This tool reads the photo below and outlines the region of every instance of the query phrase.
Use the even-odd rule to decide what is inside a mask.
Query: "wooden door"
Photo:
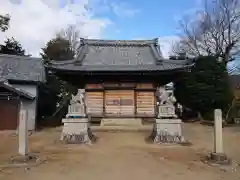
[[[106,115],[113,116],[133,116],[134,114],[134,91],[132,90],[107,90],[105,93],[105,111]]]
[[[134,91],[132,90],[121,90],[120,95],[120,109],[121,113],[120,111],[121,116],[133,116],[135,113],[134,95]]]
[[[18,105],[18,101],[14,100],[0,100],[0,130],[16,130],[18,125],[18,111],[19,113]]]

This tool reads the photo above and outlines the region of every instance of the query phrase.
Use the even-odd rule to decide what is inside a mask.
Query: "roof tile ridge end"
[[[157,47],[159,45],[155,44],[156,45],[152,44],[151,43],[150,47],[154,56],[157,60],[158,63],[163,61],[163,59],[160,53],[158,52]]]
[[[74,61],[75,64],[79,64],[81,65],[83,61],[86,56],[86,55],[88,52],[88,47],[89,43],[86,43],[85,39],[82,38],[81,41],[80,48],[79,46],[78,54]]]

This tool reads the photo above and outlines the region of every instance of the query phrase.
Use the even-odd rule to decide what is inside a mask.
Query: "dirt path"
[[[114,133],[100,132],[96,134],[100,137],[98,143],[91,146],[71,145],[65,145],[58,142],[60,135],[55,129],[47,130],[35,134],[30,137],[31,152],[39,153],[48,159],[45,163],[37,167],[33,167],[27,170],[23,168],[13,169],[8,169],[0,170],[0,180],[20,180],[31,179],[38,180],[47,179],[70,180],[80,179],[93,180],[124,180],[128,179],[149,180],[147,179],[156,180],[162,179],[169,180],[184,180],[188,179],[201,180],[217,180],[224,179],[235,180],[240,179],[240,171],[232,172],[225,172],[215,167],[210,167],[202,163],[200,159],[212,149],[212,128],[195,124],[186,124],[184,130],[186,138],[194,144],[190,147],[168,146],[163,146],[151,144],[147,144],[143,139],[151,132],[141,133]],[[225,149],[231,157],[240,162],[240,148],[239,144],[240,134],[240,128],[225,128],[224,135]],[[17,145],[16,137],[5,136],[0,138],[0,158],[1,162],[6,161],[16,151]]]

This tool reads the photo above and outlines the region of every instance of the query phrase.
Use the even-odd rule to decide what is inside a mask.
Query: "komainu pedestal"
[[[180,143],[184,142],[184,140],[182,134],[182,123],[181,119],[156,119],[156,121],[154,125],[152,134],[151,136],[154,143]]]
[[[62,129],[61,139],[60,140],[66,143],[72,143],[76,144],[81,143],[90,143],[95,141],[96,139],[92,132],[87,118],[66,118],[61,121],[64,123],[63,131]]]
[[[182,120],[178,118],[175,112],[175,106],[173,105],[176,101],[174,95],[168,96],[167,92],[162,89],[161,90],[160,97],[161,101],[159,105],[157,106],[158,112],[158,114],[154,124],[152,134],[150,135],[150,139],[155,143],[168,143],[172,144],[183,143],[184,139],[182,133]]]
[[[83,101],[84,94],[83,96],[83,91],[79,89],[77,95],[73,96],[68,109],[68,113],[64,119],[62,121],[64,124],[60,140],[64,142],[65,143],[73,143],[77,144],[84,143],[90,143],[95,141],[96,139],[91,130],[90,124],[87,117],[86,118],[84,99]]]

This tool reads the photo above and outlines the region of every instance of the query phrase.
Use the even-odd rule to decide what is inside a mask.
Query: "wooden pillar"
[[[134,90],[134,108],[135,118],[137,115],[137,93],[135,88]]]
[[[105,116],[105,97],[106,99],[105,95],[106,97],[105,89],[103,89],[103,108],[102,106],[103,110],[102,109],[103,113],[102,115]]]

